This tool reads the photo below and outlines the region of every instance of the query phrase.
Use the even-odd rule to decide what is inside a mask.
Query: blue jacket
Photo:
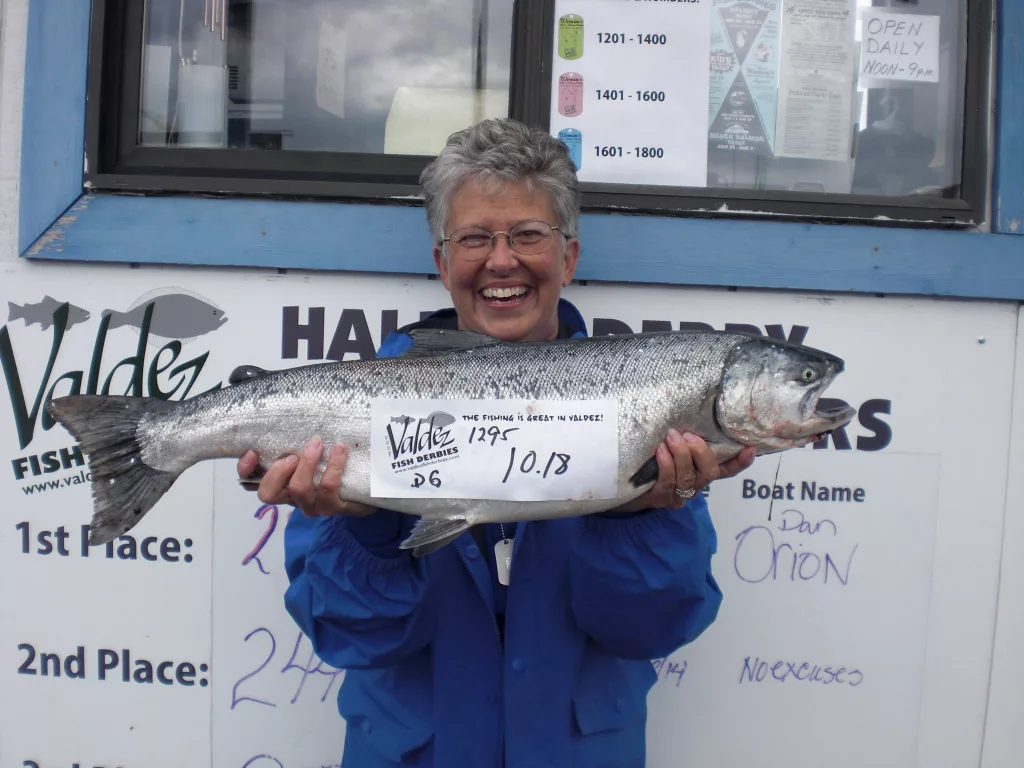
[[[285,597],[286,608],[326,663],[347,670],[338,697],[338,710],[347,722],[343,768],[384,768],[398,765],[437,768],[641,767],[645,762],[646,696],[657,678],[651,663],[697,638],[716,618],[722,596],[710,569],[717,539],[705,500],[700,494],[679,510],[655,509],[628,515],[608,514],[524,523],[505,534],[515,537],[510,587],[497,584],[492,546],[501,536],[498,526],[487,526],[485,552],[469,532],[423,559],[397,548],[415,523],[415,517],[382,509],[366,518],[309,518],[293,513],[285,530],[286,566],[290,584]],[[585,324],[575,307],[563,300],[559,308],[563,335],[586,336]],[[390,335],[377,355],[398,355],[412,344],[403,331]],[[455,317],[451,309],[432,318]]]

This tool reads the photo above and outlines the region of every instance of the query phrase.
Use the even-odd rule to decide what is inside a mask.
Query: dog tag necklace
[[[505,586],[509,586],[511,564],[514,540],[506,537],[503,525],[499,524],[502,536],[502,540],[496,543],[494,550],[499,583]]]

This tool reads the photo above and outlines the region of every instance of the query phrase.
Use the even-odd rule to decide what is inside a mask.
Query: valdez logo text
[[[63,395],[96,394],[108,395],[119,371],[127,373],[129,377],[125,390],[113,394],[153,397],[168,400],[177,395],[183,400],[188,396],[199,378],[209,355],[208,351],[187,361],[176,364],[182,349],[182,341],[175,339],[162,346],[147,364],[146,354],[154,305],[151,301],[145,308],[139,330],[139,338],[135,354],[118,361],[100,385],[104,351],[111,315],[102,317],[93,347],[89,371],[77,370],[66,371],[53,379],[54,367],[68,328],[69,304],[65,301],[53,313],[51,348],[43,376],[36,389],[35,397],[30,408],[26,400],[24,387],[7,326],[0,327],[0,361],[9,391],[20,448],[24,449],[32,442],[40,415],[42,428],[48,432],[55,423],[43,407],[49,400]],[[15,471],[20,480],[24,473],[26,459],[36,475],[36,457],[23,457],[15,460]],[[61,456],[61,464],[80,463],[78,455],[69,455],[67,462]],[[48,468],[54,464],[44,456],[44,465]],[[223,384],[218,383],[207,391],[219,389]]]
[[[392,469],[399,469],[458,454],[458,447],[454,445],[451,427],[456,421],[452,415],[439,411],[418,419],[405,415],[392,418],[386,428],[388,448],[393,460]]]

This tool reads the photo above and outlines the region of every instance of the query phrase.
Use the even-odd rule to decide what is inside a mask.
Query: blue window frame
[[[19,245],[24,258],[59,260],[247,266],[424,274],[433,273],[429,236],[421,207],[405,204],[377,205],[355,202],[303,202],[263,199],[117,195],[83,189],[87,67],[90,62],[90,9],[88,3],[48,4],[34,0],[30,5],[25,81]],[[581,217],[582,256],[577,277],[584,280],[932,295],[1024,300],[1024,103],[1024,4],[1002,0],[997,3],[995,114],[991,232],[647,215],[590,212]],[[385,252],[388,260],[366,256]]]

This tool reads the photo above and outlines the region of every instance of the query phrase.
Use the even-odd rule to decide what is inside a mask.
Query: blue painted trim
[[[582,251],[577,278],[590,280],[934,295],[1024,300],[1024,239],[1010,236],[904,228],[681,218],[613,214],[584,214],[581,218]],[[33,249],[33,257],[81,261],[142,262],[418,274],[434,273],[429,232],[422,207],[251,200],[91,195],[82,199],[56,225],[53,235]]]
[[[61,217],[80,189],[88,34],[88,2],[54,4],[31,0],[22,169],[22,250],[30,258],[81,261],[141,262],[420,274],[432,272],[428,233],[422,209],[414,206],[177,197],[83,196]],[[915,229],[603,214],[586,214],[580,223],[585,246],[577,278],[604,281],[955,296],[974,298],[1024,300],[1024,237]],[[1024,124],[1019,57],[1021,4],[1003,2],[1003,28],[1010,45],[1000,58],[1000,190],[1005,192],[1002,209],[1016,217],[1006,201],[1019,200],[1024,187],[1019,132]]]
[[[1001,0],[999,4],[997,69],[998,77],[996,112],[996,145],[999,149],[996,155],[993,208],[994,216],[993,231],[1002,233],[1024,235],[1024,2],[1020,0]]]
[[[24,90],[19,219],[19,252],[23,253],[82,194],[83,186],[86,80],[91,3],[86,0],[55,2],[51,0],[31,0],[29,6]]]

